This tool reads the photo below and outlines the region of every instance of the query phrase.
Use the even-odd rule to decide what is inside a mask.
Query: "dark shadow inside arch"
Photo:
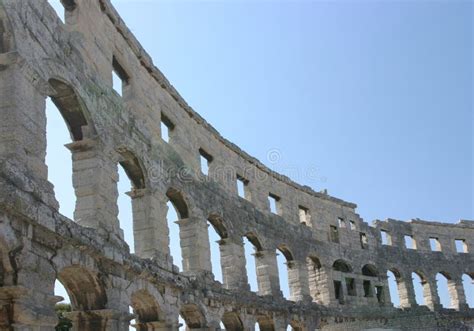
[[[263,248],[261,244],[259,239],[258,238],[255,233],[250,232],[246,234],[245,235],[245,236],[249,241],[255,248],[257,252],[263,250]]]
[[[223,315],[222,322],[224,325],[226,330],[231,331],[243,331],[244,329],[243,323],[237,313],[233,312],[227,312]]]
[[[257,322],[261,331],[275,331],[275,327],[273,321],[271,317],[265,315],[261,315],[257,317]]]
[[[278,246],[278,250],[284,255],[287,262],[295,260],[294,259],[293,254],[291,252],[287,246],[288,245],[283,244]]]
[[[189,218],[188,206],[181,191],[178,190],[173,188],[169,188],[166,194],[166,195],[173,205],[180,219],[184,219]]]
[[[123,168],[129,179],[134,189],[144,189],[146,186],[145,181],[145,177],[143,169],[137,157],[130,151],[125,149],[121,149],[118,151],[122,158],[119,162]]]
[[[369,264],[365,264],[362,269],[362,273],[364,276],[373,277],[378,277],[378,273],[377,268],[373,265]]]
[[[144,323],[158,321],[160,320],[161,311],[159,306],[156,300],[151,294],[144,290],[136,291],[132,296],[131,301],[131,305],[135,314],[138,316],[137,321],[139,323]]]
[[[79,141],[84,138],[83,128],[89,125],[84,113],[79,98],[73,89],[67,84],[56,79],[50,79],[49,84],[53,87],[56,92],[55,94],[50,96],[53,102],[59,110],[67,125],[71,135],[72,140]]]
[[[206,322],[204,316],[199,309],[195,304],[186,304],[188,305],[184,305],[181,309],[180,314],[183,318],[185,320],[186,326],[190,329],[194,329],[205,328],[206,324]]]
[[[0,17],[0,53],[5,53],[7,52],[7,48],[5,34],[6,33],[3,21]]]
[[[345,273],[352,272],[352,268],[349,263],[341,259],[337,260],[333,263],[333,269],[336,271],[344,272]]]
[[[59,273],[57,278],[62,284],[70,297],[73,310],[78,310],[87,311],[104,309],[106,305],[107,300],[104,287],[98,276],[94,273],[78,266],[66,267]]]
[[[228,238],[228,233],[223,220],[219,215],[215,214],[211,214],[208,218],[209,223],[210,223],[217,233],[221,238],[222,239]]]

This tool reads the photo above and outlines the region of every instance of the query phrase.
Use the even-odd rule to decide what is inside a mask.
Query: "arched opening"
[[[357,288],[355,282],[355,278],[352,276],[346,274],[351,273],[353,270],[349,263],[341,259],[338,259],[333,264],[333,278],[334,297],[336,301],[340,304],[345,304],[346,300],[345,293],[347,293],[347,296],[357,296]]]
[[[362,273],[364,276],[373,277],[378,277],[378,273],[377,269],[374,265],[368,264],[366,265],[364,265],[362,269]]]
[[[245,254],[246,266],[247,277],[250,287],[251,291],[256,292],[258,291],[257,267],[256,254],[263,249],[257,237],[254,233],[248,233],[244,236],[243,241]]]
[[[71,198],[77,196],[73,184],[73,169],[71,153],[64,145],[68,142],[74,142],[81,141],[91,129],[84,114],[82,103],[73,89],[67,84],[56,79],[50,79],[49,84],[54,89],[55,93],[46,99],[46,156],[45,160],[48,167],[48,179],[54,186],[55,196],[59,203],[59,211],[65,216],[74,220],[74,215],[76,199]]]
[[[142,202],[136,201],[136,194],[139,190],[143,190],[146,186],[145,181],[145,173],[138,159],[134,154],[134,153],[124,148],[119,148],[117,151],[120,156],[118,171],[118,180],[117,184],[118,196],[117,202],[118,210],[118,217],[120,221],[120,225],[124,232],[124,240],[129,245],[131,253],[135,253],[135,242],[134,229],[138,222],[144,222],[140,220],[146,212],[145,207]]]
[[[454,300],[452,299],[454,299],[451,292],[450,294],[449,284],[448,283],[450,282],[451,278],[448,274],[444,272],[441,272],[436,274],[436,278],[437,292],[440,302],[443,308],[454,308],[452,304],[453,304]]]
[[[73,326],[71,320],[67,318],[66,314],[72,311],[71,300],[63,284],[57,279],[56,280],[54,286],[54,295],[64,298],[60,301],[55,304],[55,310],[59,320],[55,330],[70,330]]]
[[[474,308],[474,289],[473,280],[474,282],[473,274],[463,274],[462,279],[463,286],[467,303],[470,308]]]
[[[224,244],[222,240],[228,238],[227,230],[221,217],[217,215],[211,214],[208,219],[208,233],[210,244],[210,257],[212,269],[213,274],[216,280],[222,283],[224,282],[223,272],[222,265],[222,259],[227,257],[221,255],[226,254],[224,247],[220,246]]]
[[[312,297],[314,302],[323,303],[322,293],[323,287],[323,281],[325,281],[325,277],[321,262],[316,256],[309,256],[307,259],[308,273],[308,277],[310,292],[311,297]]]
[[[107,298],[105,292],[104,287],[99,278],[98,275],[80,266],[72,266],[63,269],[58,275],[58,280],[63,286],[71,302],[72,310],[88,311],[104,309],[107,302]]]
[[[205,328],[206,326],[206,322],[204,316],[196,305],[192,304],[187,304],[182,307],[180,313],[188,329],[196,329]]]
[[[170,245],[170,254],[173,260],[174,265],[178,267],[181,272],[184,269],[183,262],[180,233],[180,228],[176,221],[189,218],[188,207],[183,195],[179,190],[173,188],[169,188],[166,194],[168,199],[167,206],[167,216],[166,216],[169,233]]]
[[[157,302],[153,296],[148,292],[144,290],[141,290],[134,293],[131,298],[131,306],[133,310],[133,314],[136,314],[136,319],[131,324],[136,324],[138,330],[147,330],[148,328],[147,323],[161,321],[164,316]]]
[[[289,299],[292,293],[291,292],[289,274],[292,267],[291,261],[293,261],[293,256],[292,254],[286,245],[280,245],[277,249],[276,253],[277,255],[277,262],[278,272],[280,283],[280,288],[285,298]]]
[[[427,303],[425,302],[424,295],[424,286],[427,286],[425,280],[425,278],[420,274],[416,272],[412,272],[413,287],[414,287],[416,303],[419,305],[426,305]]]
[[[346,273],[352,272],[352,268],[349,263],[341,259],[337,260],[333,263],[333,270],[341,272]]]
[[[389,287],[389,292],[392,304],[396,307],[400,307],[400,298],[399,287],[399,283],[401,280],[400,273],[396,270],[388,270],[387,273],[387,279]]]
[[[270,316],[264,315],[259,315],[257,318],[258,330],[261,331],[275,331],[275,328],[273,320]]]
[[[243,331],[244,329],[243,324],[238,314],[234,312],[225,312],[222,318],[222,322],[226,331]]]

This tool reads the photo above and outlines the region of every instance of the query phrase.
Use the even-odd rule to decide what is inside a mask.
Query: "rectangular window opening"
[[[311,226],[311,217],[309,209],[303,206],[299,206],[299,216],[300,224],[303,224],[307,226]]]
[[[353,278],[346,278],[346,284],[347,292],[349,296],[355,296],[357,295],[355,279]]]
[[[340,228],[346,228],[346,223],[344,219],[342,218],[338,218],[338,224]]]
[[[456,252],[459,253],[468,253],[468,248],[465,240],[463,239],[457,239],[455,240]]]
[[[173,123],[167,116],[162,113],[161,116],[161,137],[164,141],[168,143],[170,142],[171,134],[174,128],[175,127]]]
[[[371,281],[369,280],[364,280],[363,283],[364,293],[364,297],[373,297],[372,287],[371,285]]]
[[[248,186],[249,185],[249,181],[243,177],[239,175],[237,175],[237,187],[238,195],[243,198],[250,201],[252,199],[251,198]]]
[[[356,226],[355,222],[351,220],[349,223],[350,225],[350,229],[352,230],[356,230]]]
[[[335,299],[339,301],[340,304],[343,304],[342,286],[342,285],[341,281],[337,281],[335,280],[333,281],[334,285],[335,295]]]
[[[209,175],[209,172],[210,164],[213,160],[213,158],[211,155],[201,148],[200,150],[199,148],[200,157],[201,171],[205,176]]]
[[[381,237],[382,245],[384,245],[391,246],[392,244],[391,235],[385,230],[381,230],[380,233],[381,233]]]
[[[405,247],[408,249],[416,249],[416,242],[412,235],[405,235],[404,237],[405,243]]]
[[[429,239],[431,251],[433,251],[437,252],[441,251],[441,245],[438,238],[434,237],[430,237]]]
[[[330,226],[330,240],[335,243],[339,243],[339,239],[338,228],[335,226]]]
[[[368,246],[368,239],[366,234],[361,232],[360,235],[360,241],[361,247],[362,249],[366,249]]]
[[[270,207],[270,211],[275,214],[281,215],[281,208],[280,201],[280,197],[271,193],[270,193],[268,197],[268,199]]]
[[[112,62],[113,72],[112,70],[113,85],[113,89],[121,96],[123,96],[123,91],[125,86],[128,85],[130,77],[127,73],[123,67],[117,60],[115,56],[114,55]]]

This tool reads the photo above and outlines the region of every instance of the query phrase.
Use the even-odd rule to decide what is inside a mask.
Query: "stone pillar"
[[[451,300],[451,307],[457,310],[465,310],[469,309],[466,299],[462,278],[451,278],[453,279],[448,279],[448,289]]]
[[[334,292],[332,278],[331,280],[328,276],[329,269],[324,266],[322,266],[314,270],[314,276],[310,276],[311,291],[311,295],[314,301],[321,304],[328,305],[333,301],[334,303]]]
[[[0,287],[0,330],[31,331],[29,330],[54,331],[58,322],[58,318],[54,310],[54,305],[60,299],[57,297],[51,297],[37,291],[20,286],[8,286],[6,287]]]
[[[15,180],[16,185],[28,192],[33,192],[49,205],[57,209],[59,205],[55,199],[53,187],[47,180],[48,172],[45,162],[46,150],[46,127],[45,100],[46,92],[39,91],[40,84],[46,85],[26,64],[22,67],[14,62],[18,61],[16,55],[11,55],[11,62],[3,68],[0,58],[0,167],[4,172],[6,168],[15,169],[11,176],[21,178],[21,180]]]
[[[103,310],[85,311],[75,311],[65,314],[67,318],[71,320],[73,325],[72,331],[129,331],[130,320],[133,319],[133,315],[119,311],[108,309]]]
[[[152,192],[148,189],[136,189],[127,193],[132,199],[133,222],[133,226],[135,250],[135,254],[142,258],[158,258],[166,263],[170,267],[172,263],[170,256],[169,239],[169,231],[166,217],[168,209],[167,203],[165,199],[160,199],[155,192]]]
[[[107,235],[113,234],[123,240],[123,232],[119,226],[117,201],[118,197],[117,183],[118,181],[118,172],[117,163],[105,154],[99,143],[96,140],[87,139],[67,144],[73,155],[73,184],[76,195],[76,206],[74,214],[74,218],[77,223],[83,226],[93,228]]]
[[[196,217],[190,217],[192,218],[182,219],[175,222],[179,225],[180,231],[180,241],[182,252],[183,266],[184,272],[198,272],[203,271],[212,272],[212,268],[210,258],[210,249],[207,222],[203,219]]]
[[[288,276],[289,285],[290,291],[290,300],[295,302],[300,301],[306,301],[310,302],[311,298],[309,290],[308,275],[308,271],[306,263],[299,261],[294,260],[287,262]]]
[[[279,280],[277,263],[276,254],[274,250],[262,250],[255,253],[256,269],[257,274],[258,290],[258,295],[271,295],[275,297],[282,297],[283,295],[280,289],[280,285]]]
[[[436,280],[431,280],[427,279],[429,280],[422,280],[423,290],[423,294],[425,305],[429,307],[432,310],[438,310],[442,307],[440,303],[440,300],[437,291],[437,284]]]
[[[402,278],[396,278],[397,286],[400,298],[400,307],[405,308],[415,307],[418,306],[416,301],[416,297],[412,278],[410,273],[409,275]]]
[[[281,317],[275,317],[273,318],[274,322],[274,327],[275,331],[287,331],[288,329],[288,324],[285,318]]]
[[[220,247],[221,264],[224,287],[228,289],[235,289],[250,290],[246,270],[246,266],[245,253],[242,238],[227,238],[219,241]]]

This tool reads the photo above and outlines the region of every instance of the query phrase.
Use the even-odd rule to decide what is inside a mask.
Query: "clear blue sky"
[[[454,222],[460,219],[474,219],[473,202],[474,179],[473,174],[473,4],[469,1],[304,1],[232,1],[133,1],[112,1],[127,24],[160,68],[189,104],[230,140],[274,169],[290,174],[299,182],[319,190],[327,188],[330,194],[357,203],[359,212],[366,221],[390,217],[405,220],[416,218]],[[129,211],[127,197],[120,199],[122,225],[130,237],[130,223],[122,220]],[[67,192],[66,182],[60,179],[62,163],[51,175],[57,177],[57,190]],[[268,163],[267,154],[272,149],[280,150],[282,158],[278,164]],[[73,203],[69,200],[62,203],[65,215],[72,214]],[[51,163],[56,162],[59,154],[52,151],[48,157]],[[317,176],[304,176],[308,169],[317,169]],[[66,143],[54,133],[48,133],[54,140]],[[127,190],[127,184],[121,184],[121,191]]]

